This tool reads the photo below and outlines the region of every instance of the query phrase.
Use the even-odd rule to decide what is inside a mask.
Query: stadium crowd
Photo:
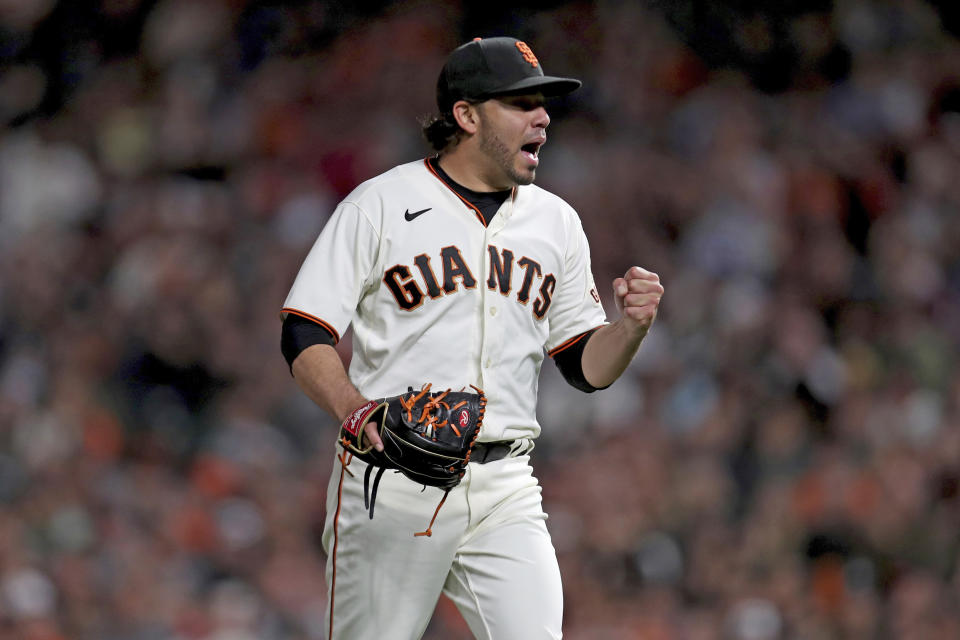
[[[566,198],[579,212],[592,245],[594,275],[604,284],[635,262],[659,273],[667,289],[658,321],[627,375],[607,391],[585,396],[570,389],[548,361],[540,381],[543,435],[533,456],[564,578],[566,637],[598,640],[948,639],[960,637],[960,374],[960,45],[936,6],[917,0],[839,0],[773,15],[746,1],[704,17],[697,2],[555,3],[485,23],[471,4],[138,0],[22,0],[0,6],[0,640],[310,640],[324,638],[324,557],[319,541],[335,425],[295,385],[279,352],[279,308],[300,263],[336,203],[357,183],[397,163],[426,155],[417,120],[433,110],[433,86],[445,53],[471,36],[510,34],[527,39],[551,72],[581,77],[585,88],[556,103],[538,183]],[[442,599],[427,639],[470,637],[455,608]]]

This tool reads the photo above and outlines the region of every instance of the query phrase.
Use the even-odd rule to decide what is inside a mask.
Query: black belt
[[[509,456],[516,450],[523,448],[523,444],[514,439],[509,441],[483,442],[475,443],[470,456],[470,462],[481,464],[497,461]]]

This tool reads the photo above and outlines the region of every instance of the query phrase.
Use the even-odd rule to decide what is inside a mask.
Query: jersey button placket
[[[491,265],[488,247],[493,243],[493,238],[503,225],[501,216],[497,215],[485,230],[482,250],[483,262],[483,281],[482,294],[484,307],[488,308],[488,313],[483,322],[482,356],[481,361],[485,378],[490,375],[490,370],[493,368],[497,341],[499,333],[497,324],[494,320],[497,314],[496,306],[490,303],[488,298],[494,298],[493,294],[485,284],[490,272]],[[484,382],[489,386],[490,382]]]
[[[491,325],[488,326],[487,335],[497,335],[496,329],[491,319]],[[497,314],[497,310],[496,306],[489,306],[489,314],[492,320]],[[493,363],[492,358],[488,356],[485,362],[485,366],[488,370],[492,367]]]

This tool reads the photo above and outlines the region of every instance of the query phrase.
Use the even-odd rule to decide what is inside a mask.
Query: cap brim
[[[491,97],[540,92],[546,97],[552,97],[565,95],[574,91],[582,85],[581,81],[577,79],[548,76],[529,77],[507,86],[485,94],[484,97]]]

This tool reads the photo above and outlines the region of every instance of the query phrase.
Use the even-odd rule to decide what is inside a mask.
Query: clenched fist
[[[655,319],[660,301],[664,291],[657,274],[646,270],[638,266],[633,266],[626,272],[622,278],[616,278],[613,282],[613,290],[617,307],[626,328],[637,335],[645,335]]]

